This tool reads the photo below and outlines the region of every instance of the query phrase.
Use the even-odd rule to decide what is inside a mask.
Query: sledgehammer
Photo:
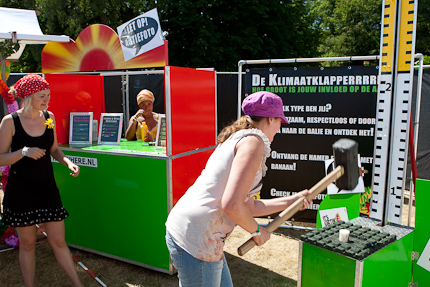
[[[359,177],[358,160],[358,145],[355,141],[348,139],[341,139],[336,142],[332,146],[334,153],[334,160],[336,168],[316,184],[310,189],[310,194],[297,200],[282,212],[271,222],[267,226],[268,231],[271,232],[275,231],[280,225],[291,217],[302,208],[304,199],[313,199],[320,193],[325,190],[328,185],[334,181],[336,181],[336,185],[339,189],[348,190],[352,190],[357,186]],[[241,257],[256,245],[255,241],[251,238],[238,248],[238,253]]]

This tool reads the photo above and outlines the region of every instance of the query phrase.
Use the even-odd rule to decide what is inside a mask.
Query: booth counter
[[[164,76],[165,93],[166,147],[162,148],[148,145],[140,140],[131,142],[123,139],[116,145],[95,145],[79,148],[64,143],[60,145],[61,150],[76,164],[82,169],[78,177],[72,177],[66,167],[53,161],[55,178],[60,191],[63,204],[71,215],[65,220],[66,232],[66,242],[70,246],[170,274],[174,272],[165,242],[165,222],[170,210],[200,174],[215,146],[216,138],[216,119],[215,72],[173,67],[165,67]],[[68,119],[70,112],[59,96],[73,98],[74,89],[69,76],[56,74],[46,76],[51,86],[52,99],[50,107],[56,117],[58,138],[65,139],[68,135]],[[79,75],[80,94],[85,93],[85,85],[93,89],[105,80],[103,76]],[[94,119],[99,119],[98,111],[104,113],[104,105],[97,106],[92,102],[92,110],[78,110],[82,112],[94,112]],[[103,103],[102,96],[98,96],[98,102]],[[61,122],[65,128],[61,130]]]
[[[60,189],[63,203],[71,216],[65,220],[66,226],[66,241],[70,246],[156,270],[172,274],[173,270],[169,260],[169,254],[165,244],[165,221],[172,206],[173,190],[177,191],[187,187],[191,179],[196,179],[213,149],[208,149],[194,153],[176,157],[167,156],[154,147],[142,146],[142,141],[127,142],[122,140],[120,146],[96,146],[85,148],[62,147],[63,152],[74,162],[80,166],[81,172],[77,178],[71,177],[66,167],[58,163],[53,163],[56,181]]]

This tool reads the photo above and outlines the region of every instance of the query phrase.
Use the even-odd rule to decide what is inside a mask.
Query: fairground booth
[[[362,287],[385,286],[430,286],[430,234],[426,210],[429,199],[430,183],[428,157],[428,135],[422,134],[418,145],[418,131],[425,131],[429,121],[423,120],[419,127],[420,112],[428,120],[430,109],[420,111],[420,107],[430,107],[428,97],[421,102],[421,86],[425,94],[430,92],[430,73],[423,72],[423,55],[415,54],[416,6],[412,1],[402,3],[400,8],[392,0],[389,5],[384,5],[380,55],[330,58],[252,60],[239,60],[237,75],[230,75],[236,85],[228,91],[214,70],[169,67],[167,43],[160,32],[156,12],[150,11],[118,27],[118,34],[105,25],[92,25],[83,30],[76,40],[65,43],[48,43],[42,51],[42,70],[51,87],[50,109],[55,114],[58,141],[64,153],[82,169],[78,178],[71,177],[66,167],[53,162],[55,177],[65,206],[72,216],[66,219],[66,241],[70,246],[170,274],[174,272],[165,243],[165,223],[169,211],[199,175],[215,146],[216,136],[222,124],[241,115],[240,105],[245,95],[262,90],[277,93],[284,100],[284,112],[290,123],[282,125],[272,145],[263,186],[257,197],[267,199],[292,195],[301,190],[310,188],[334,169],[332,144],[342,138],[353,139],[358,145],[358,164],[363,171],[354,190],[339,190],[332,184],[316,198],[308,209],[295,213],[291,220],[316,222],[316,228],[302,236],[299,243],[298,286],[347,286]],[[139,109],[135,97],[144,88],[155,93],[154,110],[160,117],[156,140],[151,145],[140,140],[128,141],[123,137],[130,118]],[[408,197],[410,211],[416,198],[415,228],[402,223],[402,206]],[[352,64],[342,67],[300,67],[301,62],[344,61]],[[341,239],[341,230],[348,230],[349,237]],[[417,74],[413,62],[418,59],[420,64]],[[409,195],[405,196],[407,178],[409,182]],[[367,65],[352,65],[355,60]],[[227,94],[236,104],[224,98]],[[416,163],[417,150],[421,161]],[[261,64],[270,68],[257,68]]]
[[[216,92],[214,71],[168,66],[168,55],[167,42],[162,36],[156,10],[152,10],[118,27],[118,34],[106,25],[92,25],[83,30],[75,41],[48,43],[42,51],[42,71],[51,88],[50,110],[55,114],[57,137],[61,150],[82,169],[78,178],[71,177],[66,167],[54,161],[53,165],[56,180],[64,205],[71,215],[65,222],[67,245],[159,271],[172,274],[173,270],[165,242],[165,222],[170,209],[199,175],[215,146],[216,138]],[[139,109],[135,97],[143,88],[153,92],[155,99],[153,111],[159,114],[157,135],[154,142],[147,143],[141,140],[126,140],[124,136],[130,117]]]

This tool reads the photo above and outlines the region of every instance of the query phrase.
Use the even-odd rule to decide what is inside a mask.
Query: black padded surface
[[[301,236],[301,240],[309,244],[323,248],[339,254],[359,260],[361,260],[367,257],[386,246],[395,241],[397,237],[387,232],[383,232],[349,222],[340,221],[328,226],[310,232]],[[349,241],[346,243],[339,241],[339,229],[346,229],[350,231]]]

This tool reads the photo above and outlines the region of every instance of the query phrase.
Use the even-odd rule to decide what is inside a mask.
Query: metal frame
[[[423,54],[420,53],[415,55],[415,57],[419,62],[419,67],[415,66],[414,68],[419,70],[418,71],[417,92],[416,96],[416,100],[415,119],[413,123],[415,148],[414,149],[414,158],[416,159],[417,155],[418,145],[418,137],[419,127],[420,115],[421,99],[422,93],[423,71],[423,66],[424,58]],[[409,206],[408,213],[408,217],[407,226],[411,225],[412,210],[412,206],[414,198],[415,192],[415,186],[411,176],[409,192],[410,192],[409,199],[408,208]],[[430,67],[428,64],[427,67]]]
[[[238,94],[237,101],[238,105],[237,114],[237,118],[240,118],[241,114],[242,88],[242,82],[243,66],[249,64],[267,64],[298,63],[321,62],[329,61],[380,60],[380,68],[387,55],[382,57],[378,56],[363,56],[341,57],[311,58],[303,58],[252,60],[240,60],[238,63]],[[405,124],[404,119],[397,119],[400,123],[396,122],[391,126],[389,123],[388,127],[396,132],[395,139],[401,138],[402,146],[396,149],[401,150],[406,156],[401,156],[400,164],[397,168],[398,171],[403,172],[402,176],[399,175],[393,180],[402,181],[400,190],[401,192],[400,199],[398,194],[394,194],[396,201],[393,207],[399,208],[401,213],[401,204],[395,204],[403,199],[405,173],[407,162],[406,158],[408,151],[407,140],[408,124],[404,129],[403,127]],[[413,57],[419,59],[417,90],[416,112],[414,124],[414,143],[418,142],[419,117],[421,100],[421,92],[423,68],[423,60],[424,58],[422,54],[415,54]],[[383,101],[378,103],[377,111],[380,117],[391,118],[391,101]],[[381,91],[382,85],[392,82],[391,75],[381,75],[381,68],[378,82],[379,88],[378,99],[380,92],[391,98],[391,89]],[[411,77],[403,80],[403,84],[408,85],[408,90],[404,93],[407,98],[402,98],[401,101],[410,105],[410,100],[412,94],[413,82],[413,72]],[[378,141],[387,140],[386,137],[375,137],[374,164],[383,157],[380,155],[381,145],[377,148]],[[387,152],[386,158],[393,159],[399,153],[393,152],[389,155],[387,150],[390,144],[388,142],[382,145],[382,150]],[[396,111],[392,113],[394,119],[394,115],[404,113],[405,109],[404,104],[397,107]],[[380,163],[379,167],[385,174],[388,165]],[[411,186],[410,207],[413,200],[412,195],[414,187],[411,180]],[[392,211],[389,207],[385,212],[385,218]],[[408,226],[410,225],[411,210],[409,207]],[[372,176],[372,183],[374,183],[375,167]],[[393,126],[397,126],[402,123],[402,128],[397,129]],[[410,106],[406,109],[408,116],[410,112]],[[398,87],[393,87],[397,90],[405,87],[402,86]],[[405,78],[411,74],[403,74]],[[415,158],[418,149],[415,149]],[[417,67],[411,67],[412,71]],[[388,111],[390,114],[382,114]],[[385,182],[382,187],[385,189]],[[393,56],[391,62],[395,60]],[[393,216],[389,218],[393,221]],[[383,41],[381,38],[381,47]],[[373,185],[372,190],[376,187]],[[400,131],[401,135],[397,135]],[[384,206],[381,210],[385,210]],[[409,123],[407,119],[406,124]],[[416,12],[414,17],[416,18]]]
[[[364,261],[356,260],[355,278],[354,287],[362,287],[363,275],[363,273]]]
[[[300,240],[299,243],[299,247],[298,264],[298,272],[297,287],[301,287],[302,281],[302,271],[303,253],[303,241]]]
[[[167,155],[170,156],[172,155],[172,145],[171,116],[171,92],[170,85],[171,81],[170,80],[171,74],[170,67],[166,67],[165,70],[165,104],[166,112],[165,110],[166,118],[166,123],[167,129],[166,127],[167,138],[166,147]]]
[[[111,72],[95,72],[95,74],[106,77],[109,76],[121,76],[122,85],[123,109],[124,119],[123,124],[123,128],[125,132],[127,130],[128,124],[130,118],[129,107],[130,104],[129,99],[129,76],[132,75],[158,74],[164,74],[164,68],[163,70],[139,71],[133,71]],[[74,72],[80,74],[88,74],[90,73],[84,72]],[[66,74],[74,74],[72,73],[63,73]]]

